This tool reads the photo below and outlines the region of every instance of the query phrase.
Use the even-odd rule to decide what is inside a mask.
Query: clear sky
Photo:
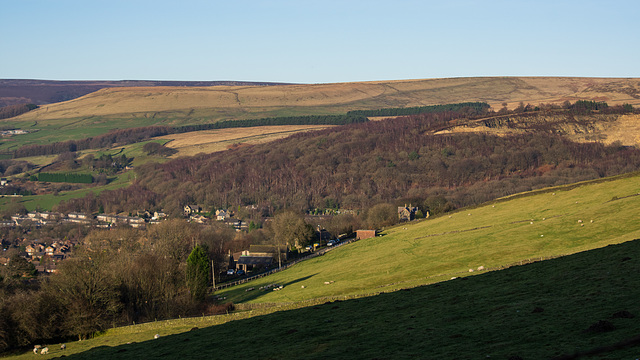
[[[454,0],[432,1],[404,0],[229,0],[223,1],[185,0],[0,0],[0,79],[99,80],[232,80],[312,83],[478,76],[549,76],[640,77],[640,0],[572,1],[526,0],[476,1]]]

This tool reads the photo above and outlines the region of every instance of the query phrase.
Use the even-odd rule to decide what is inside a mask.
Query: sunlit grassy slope
[[[637,336],[640,332],[640,306],[637,300],[640,295],[640,239],[550,260],[411,289],[351,300],[314,303],[307,307],[287,311],[257,310],[229,315],[164,321],[112,329],[95,339],[67,343],[67,350],[61,351],[58,344],[49,344],[52,353],[44,358],[64,355],[72,359],[179,359],[217,358],[231,353],[238,359],[552,359],[560,358],[601,359],[635,359],[640,351],[640,342]],[[35,356],[29,352],[13,358],[30,359]]]
[[[51,357],[65,355],[74,358],[203,358],[231,354],[240,359],[368,359],[379,358],[410,359],[419,358],[442,359],[509,358],[516,355],[524,359],[545,359],[577,353],[603,351],[593,358],[635,358],[640,348],[636,341],[615,349],[602,347],[625,342],[640,333],[640,323],[631,318],[640,316],[640,276],[640,241],[630,241],[640,237],[640,174],[523,194],[472,209],[393,228],[374,239],[367,239],[336,249],[317,259],[306,261],[278,274],[218,293],[236,302],[246,302],[260,309],[221,316],[171,320],[112,329],[91,340],[68,343],[68,350],[61,352],[56,344],[50,344]],[[258,286],[272,283],[286,285],[281,291],[261,292]],[[353,296],[400,289],[406,289],[368,297]],[[502,271],[477,271],[478,266]],[[15,358],[34,357],[31,352]],[[537,261],[541,257],[553,257],[549,260]]]
[[[447,215],[389,229],[376,238],[363,240],[334,250],[321,257],[298,264],[287,271],[218,292],[233,302],[288,302],[323,297],[376,293],[441,281],[454,277],[478,273],[478,268],[495,269],[531,260],[568,254],[640,238],[640,175],[607,181],[587,183],[518,197]],[[274,283],[285,285],[282,291],[260,291],[259,287]]]

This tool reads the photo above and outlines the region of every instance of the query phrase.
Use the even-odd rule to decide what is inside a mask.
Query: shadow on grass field
[[[115,335],[107,334],[90,341],[101,341],[102,345],[81,353],[72,354],[77,343],[69,343],[66,355],[69,359],[218,358],[230,356],[239,359],[429,359],[545,359],[563,358],[598,359],[636,359],[640,353],[640,346],[632,340],[640,333],[640,304],[637,300],[640,294],[640,241],[636,240],[555,259],[411,289],[345,301],[336,301],[294,310],[278,312],[171,335],[172,329],[159,327],[160,338],[154,340],[151,331],[146,334],[147,341],[120,331]],[[59,356],[63,354],[59,349],[50,356]]]

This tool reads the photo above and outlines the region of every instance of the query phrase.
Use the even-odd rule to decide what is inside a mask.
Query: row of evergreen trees
[[[189,125],[174,128],[177,133],[196,131],[217,129],[245,127],[270,126],[279,125],[344,125],[369,121],[366,116],[351,114],[343,114],[341,115],[312,115],[284,117],[276,117],[242,120],[227,120],[209,124]]]
[[[76,173],[39,173],[36,175],[32,175],[30,178],[31,181],[54,182],[82,183],[92,183],[93,179],[92,175],[88,174]]]
[[[490,105],[485,102],[462,102],[464,103],[459,103],[425,106],[401,108],[387,108],[372,110],[357,110],[349,111],[346,115],[371,117],[378,116],[401,116],[414,115],[426,113],[432,113],[450,111],[459,111],[466,108],[477,114],[481,114],[486,112],[490,109]]]

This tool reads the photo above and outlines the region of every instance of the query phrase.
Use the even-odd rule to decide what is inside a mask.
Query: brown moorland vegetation
[[[294,112],[302,109],[309,114],[343,113],[349,110],[416,106],[451,103],[465,101],[486,101],[496,110],[505,103],[510,108],[515,108],[521,101],[536,105],[540,103],[559,103],[583,99],[605,101],[612,105],[627,103],[640,106],[640,79],[606,78],[518,77],[478,77],[474,78],[458,78],[299,85],[263,86],[166,87],[129,87],[104,89],[70,101],[48,105],[24,115],[20,119],[38,121],[92,116],[137,117],[160,116],[162,112],[173,112],[172,116],[185,119],[206,117],[211,119],[254,118],[283,111]]]
[[[171,157],[188,156],[192,156],[201,153],[210,153],[225,150],[229,148],[236,148],[238,144],[257,144],[279,139],[283,138],[298,132],[319,130],[332,126],[324,125],[283,125],[279,126],[270,126],[208,130],[168,135],[159,137],[159,139],[165,139],[172,140],[165,145],[179,152]]]

